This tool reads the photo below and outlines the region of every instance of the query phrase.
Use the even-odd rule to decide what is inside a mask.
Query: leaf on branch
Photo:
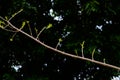
[[[84,48],[84,44],[85,42],[84,40],[81,44],[80,42],[81,47]]]
[[[62,38],[59,38],[59,42],[62,42],[63,41]]]
[[[25,21],[27,22],[28,25],[29,23],[29,21]]]
[[[13,38],[10,38],[11,43],[13,40]]]
[[[60,39],[59,37],[58,42],[56,46],[56,50],[59,45],[60,47],[60,43],[63,41],[61,37]]]
[[[8,18],[9,17],[5,16],[5,19],[8,20]]]
[[[94,48],[92,52],[92,59],[94,59],[94,55],[96,48]]]
[[[78,52],[76,48],[74,51],[77,56],[78,56]]]
[[[21,25],[20,29],[23,29],[26,23],[25,20],[23,23],[22,21],[22,27]]]
[[[30,32],[30,35],[32,35],[32,32],[31,27],[29,21],[26,21],[27,24]]]
[[[35,27],[34,29],[36,33],[37,35],[38,33],[38,29]]]
[[[104,57],[103,62],[106,63],[106,59]]]
[[[10,41],[13,41],[13,39],[17,33],[18,32],[14,33],[10,39]]]
[[[54,26],[50,23],[49,23],[46,28],[47,29],[51,28],[52,27]]]
[[[0,28],[2,28],[3,29],[5,25],[5,22],[1,20],[0,21]]]
[[[85,41],[84,40],[81,44],[80,42],[81,47],[82,57],[84,57],[84,51],[83,53],[84,47],[84,45]]]

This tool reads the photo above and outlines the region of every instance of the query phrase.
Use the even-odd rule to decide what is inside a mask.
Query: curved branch
[[[43,46],[58,53],[68,56],[74,58],[87,61],[98,64],[104,66],[115,69],[120,71],[120,67],[119,67],[109,64],[102,62],[91,59],[79,56],[68,53],[65,52],[57,49],[45,44],[36,38],[32,36],[18,28],[13,25],[8,21],[5,20],[10,26],[19,32],[20,32],[28,37],[32,39]]]

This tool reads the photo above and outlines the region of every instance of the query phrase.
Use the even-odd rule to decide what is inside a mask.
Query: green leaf
[[[26,23],[25,20],[23,23],[22,21],[22,25],[20,29],[23,29]]]
[[[9,17],[5,16],[5,19],[8,20],[8,18]]]
[[[11,43],[13,40],[13,38],[10,38]]]
[[[50,23],[49,23],[46,28],[47,29],[51,28],[53,25]]]
[[[29,21],[25,21],[28,23],[29,25]]]
[[[62,38],[59,38],[59,42],[62,42],[63,41]]]
[[[74,51],[77,56],[78,54],[78,52],[76,48]]]
[[[36,33],[38,33],[38,29],[35,27],[34,29]]]
[[[0,28],[2,28],[3,30],[5,23],[5,22],[1,20],[0,21]]]
[[[81,44],[80,42],[81,47],[84,48],[84,44],[85,42],[84,40]]]

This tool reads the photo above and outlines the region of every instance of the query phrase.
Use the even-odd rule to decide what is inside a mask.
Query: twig
[[[13,41],[13,39],[17,33],[18,32],[14,33],[10,39],[10,41]]]
[[[106,59],[104,57],[103,62],[106,63]]]
[[[4,18],[0,16],[0,20],[1,18],[4,22],[5,21],[7,20],[5,19]]]
[[[13,14],[12,17],[10,17],[8,21],[12,20],[15,16],[23,11],[23,9],[20,9],[20,10]]]
[[[30,32],[31,37],[32,35],[32,31],[30,26],[29,21],[26,21],[27,24]]]
[[[1,28],[4,30],[10,32],[17,32],[19,31],[9,30],[11,29],[7,29],[3,28],[5,29]]]
[[[13,14],[12,17],[9,18],[8,21],[11,21],[15,16],[23,11],[23,9],[20,9],[20,10]],[[11,32],[18,32],[16,31],[12,31],[14,30],[5,29],[9,26],[11,29],[12,27],[8,25],[10,24],[8,24],[3,28],[1,29]],[[0,18],[4,21],[6,21],[6,19],[4,19],[4,18],[0,16]]]
[[[60,44],[60,42],[58,42],[55,48],[56,50]]]
[[[6,29],[8,25],[5,26],[5,27],[2,25],[0,25],[0,28],[6,31],[11,32],[16,32],[16,31],[8,29]]]
[[[55,48],[57,49],[59,45],[61,45],[62,40],[63,41],[61,37],[60,39],[59,37],[58,42]]]
[[[92,52],[92,60],[94,60],[94,59],[95,47]]]
[[[42,29],[37,35],[36,39],[38,39],[40,35],[46,28],[47,27],[43,27]]]
[[[84,47],[84,45],[85,41],[84,41],[80,44],[81,46],[82,57],[84,57],[84,51],[83,53]]]

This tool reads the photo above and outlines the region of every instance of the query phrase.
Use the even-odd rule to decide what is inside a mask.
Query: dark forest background
[[[76,54],[81,56],[81,43],[85,40],[84,51],[84,56],[91,59],[91,54],[94,48],[95,50],[94,59],[100,61],[104,61],[109,64],[115,65],[116,66],[120,66],[120,50],[119,52],[120,44],[120,6],[118,0],[0,0],[0,16],[10,18],[13,14],[23,8],[23,11],[11,20],[11,23],[18,27],[20,27],[23,21],[29,21],[29,23],[33,33],[33,36],[36,36],[36,32],[41,30],[45,26],[51,23],[53,27],[47,30],[43,31],[39,38],[43,42],[53,47],[55,47],[59,40],[62,39],[62,41],[58,47],[61,50],[70,53]],[[11,42],[11,37],[13,36],[14,32],[7,32],[1,29],[0,32],[0,80],[86,80],[110,80],[114,76],[119,76],[120,72],[116,70],[92,63],[68,57],[54,52],[42,46],[30,39],[18,32]],[[25,25],[24,31],[29,33],[28,26],[29,25]],[[21,67],[17,70],[14,70],[17,66]]]

